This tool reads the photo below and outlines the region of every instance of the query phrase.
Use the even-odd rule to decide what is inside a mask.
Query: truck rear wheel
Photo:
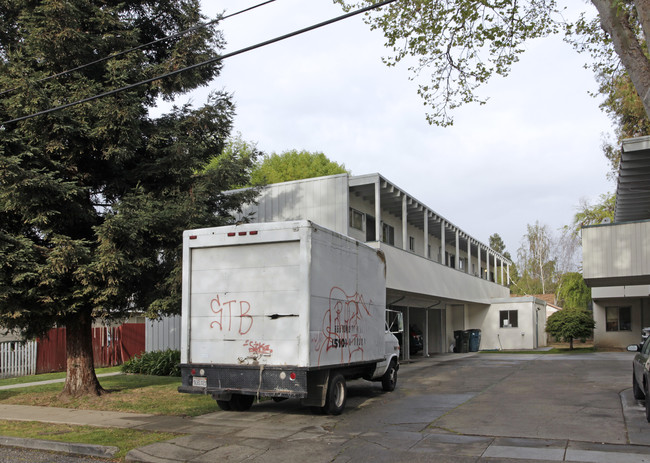
[[[233,394],[231,398],[230,403],[231,410],[236,411],[246,411],[251,408],[254,401],[254,396],[251,395]]]
[[[382,389],[387,392],[391,392],[395,389],[397,382],[397,371],[396,362],[392,361],[384,375],[382,377]]]
[[[344,410],[347,398],[347,391],[346,382],[344,376],[339,373],[330,378],[328,386],[326,402],[323,411],[328,414],[335,415],[340,415]]]
[[[217,403],[221,410],[226,411],[230,411],[231,409],[231,405],[230,401],[222,400],[216,400]]]

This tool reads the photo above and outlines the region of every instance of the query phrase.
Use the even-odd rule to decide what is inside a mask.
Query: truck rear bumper
[[[307,372],[305,368],[286,367],[254,366],[240,366],[226,365],[182,364],[181,369],[182,384],[177,390],[183,393],[206,394],[221,396],[233,393],[266,397],[302,398],[307,396]]]

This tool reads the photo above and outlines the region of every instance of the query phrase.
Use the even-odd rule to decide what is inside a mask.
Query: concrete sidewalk
[[[628,462],[650,462],[650,445],[618,445],[573,441],[569,439],[534,439],[462,435],[443,433],[438,429],[424,429],[419,432],[336,432],[337,417],[310,415],[296,406],[274,411],[260,404],[264,410],[251,413],[217,413],[189,418],[127,413],[9,405],[0,405],[0,416],[8,420],[21,420],[125,428],[182,433],[187,434],[168,441],[149,445],[129,452],[125,461],[153,463],[230,461],[235,462],[251,461],[284,462],[299,455],[301,461],[322,462],[366,461],[370,459],[381,461],[406,462],[430,461],[477,462],[504,459],[533,462],[572,461],[605,463]],[[101,446],[85,446],[28,439],[12,439],[0,438],[0,445],[24,446],[108,458],[112,457],[111,449]],[[624,394],[627,401],[632,393],[628,389]],[[628,406],[629,411],[640,405]]]

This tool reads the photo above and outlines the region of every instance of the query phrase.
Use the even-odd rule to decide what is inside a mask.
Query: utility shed
[[[493,299],[487,310],[477,311],[470,311],[469,325],[482,327],[481,344],[481,350],[519,350],[534,349],[540,346],[546,345],[546,301],[531,296]]]

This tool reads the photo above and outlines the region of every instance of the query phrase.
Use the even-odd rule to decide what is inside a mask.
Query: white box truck
[[[182,383],[178,392],[211,394],[223,410],[241,411],[249,409],[256,398],[270,397],[277,401],[289,398],[301,398],[303,404],[323,413],[340,414],[344,409],[347,395],[346,380],[362,378],[373,381],[380,381],[385,392],[395,389],[399,364],[399,344],[387,322],[384,256],[381,252],[353,239],[306,221],[238,225],[185,231],[183,238],[183,265],[181,358]],[[390,317],[401,330],[401,313],[392,313]]]

